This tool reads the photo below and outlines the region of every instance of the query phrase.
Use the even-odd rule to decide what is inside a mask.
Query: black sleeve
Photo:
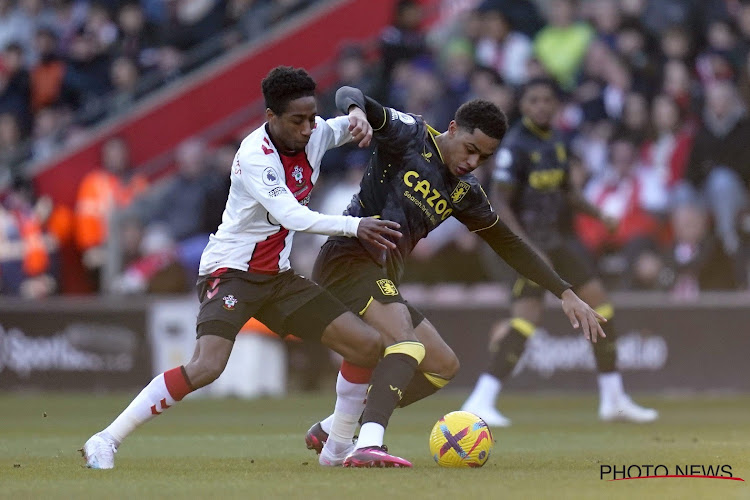
[[[477,232],[492,248],[501,258],[523,276],[560,297],[565,290],[570,289],[571,285],[562,279],[533,249],[498,218],[497,223],[486,229]]]
[[[338,110],[345,114],[349,114],[349,108],[353,105],[365,111],[368,121],[374,130],[382,129],[386,123],[386,112],[384,107],[379,103],[373,99],[364,95],[360,89],[347,86],[343,86],[337,90],[335,100]]]
[[[339,89],[336,94],[336,105],[340,111],[347,113],[352,105],[356,106],[365,111],[367,118],[373,130],[373,138],[380,150],[402,155],[404,148],[408,147],[412,141],[418,141],[420,149],[425,135],[427,133],[422,120],[413,115],[383,106],[375,100],[363,94],[360,89],[344,86]]]

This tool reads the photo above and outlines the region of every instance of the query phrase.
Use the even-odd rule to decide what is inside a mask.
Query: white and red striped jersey
[[[206,275],[222,268],[273,274],[290,269],[289,259],[294,231],[301,231],[329,235],[356,236],[360,218],[340,215],[323,215],[307,208],[312,189],[319,176],[321,160],[327,150],[351,141],[348,118],[344,116],[326,120],[316,116],[316,124],[305,150],[293,156],[281,155],[272,143],[265,124],[254,131],[244,139],[235,157],[231,175],[231,185],[225,210],[218,230],[211,236],[201,258],[199,274]]]

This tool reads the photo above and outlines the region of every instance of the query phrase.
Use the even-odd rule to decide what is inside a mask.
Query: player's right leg
[[[174,368],[155,377],[135,398],[129,405],[107,428],[91,437],[84,445],[82,453],[89,468],[102,469],[110,469],[114,467],[114,454],[124,439],[138,427],[163,413],[167,409],[173,406],[191,392],[213,382],[223,371],[232,349],[232,341],[217,335],[208,334],[198,338],[194,355],[191,361],[185,365]]]
[[[490,362],[487,370],[481,374],[471,394],[462,407],[462,410],[471,412],[482,418],[489,426],[506,427],[512,423],[496,409],[496,402],[504,381],[512,374],[525,349],[527,340],[532,336],[543,312],[543,290],[527,281],[521,284],[517,281],[514,291],[514,301],[511,307],[511,320],[495,326],[490,342]]]
[[[223,270],[209,276],[205,276],[199,281],[198,290],[201,306],[197,321],[197,340],[193,358],[185,365],[174,368],[155,377],[135,398],[128,406],[107,428],[91,437],[81,450],[89,468],[110,469],[114,467],[114,454],[124,439],[138,427],[158,416],[184,398],[187,394],[212,382],[223,372],[232,349],[234,340],[242,325],[252,316],[259,306],[257,300],[267,294],[266,289],[270,288],[272,278],[260,276],[261,283],[251,283],[244,278],[247,273]],[[251,297],[250,301],[239,300],[244,297]]]

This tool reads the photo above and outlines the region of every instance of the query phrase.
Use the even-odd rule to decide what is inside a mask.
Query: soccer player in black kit
[[[459,364],[455,355],[428,320],[402,297],[398,289],[405,259],[419,240],[449,217],[455,217],[480,236],[507,262],[519,272],[562,299],[562,307],[575,328],[581,326],[585,337],[593,342],[603,333],[599,324],[603,319],[581,300],[539,255],[504,224],[493,210],[484,192],[471,172],[495,153],[506,131],[507,122],[504,114],[490,102],[475,99],[461,106],[446,132],[441,134],[430,127],[420,117],[384,107],[355,88],[343,87],[336,94],[337,108],[345,113],[354,106],[364,110],[374,132],[373,137],[376,147],[357,194],[345,213],[356,216],[373,216],[398,222],[402,233],[395,250],[387,251],[364,246],[354,238],[332,237],[323,245],[311,277],[382,334],[386,348],[384,356],[374,371],[358,368],[344,361],[337,382],[337,401],[333,415],[311,427],[306,436],[307,447],[320,452],[321,465],[359,467],[411,467],[407,460],[388,454],[383,445],[384,430],[395,407],[408,405],[433,393],[445,385],[457,372]],[[360,415],[362,425],[356,447],[351,443]],[[379,384],[367,388],[371,377]]]
[[[557,87],[552,80],[540,78],[528,82],[523,89],[520,101],[522,120],[508,132],[496,157],[496,168],[492,176],[499,191],[496,203],[501,219],[515,232],[534,245],[583,299],[608,320],[603,327],[606,337],[593,346],[600,390],[599,416],[602,421],[623,420],[648,423],[659,417],[657,411],[636,405],[624,392],[621,375],[616,368],[616,337],[613,320],[614,310],[583,246],[567,228],[564,214],[571,208],[600,219],[613,230],[617,223],[602,215],[599,210],[584,199],[578,190],[569,185],[567,150],[560,132],[550,126],[557,107]],[[489,426],[508,426],[511,422],[496,409],[495,404],[503,381],[511,374],[542,316],[544,288],[523,277],[519,277],[512,288],[511,319],[497,326],[495,333],[502,338],[490,346],[491,358],[487,371],[481,375],[471,395],[461,409],[480,415]]]

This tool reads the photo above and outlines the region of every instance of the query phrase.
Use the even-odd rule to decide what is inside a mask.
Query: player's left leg
[[[344,467],[411,467],[408,461],[387,454],[383,444],[384,433],[393,412],[403,396],[403,392],[413,377],[418,365],[422,362],[425,355],[425,348],[416,335],[409,310],[403,302],[382,303],[374,299],[367,308],[362,316],[366,322],[380,332],[386,346],[383,357],[373,372],[370,385],[367,392],[367,399],[361,420],[362,424],[356,448],[344,461]]]
[[[600,397],[599,416],[602,421],[623,420],[641,423],[655,421],[658,417],[658,412],[653,409],[642,407],[634,403],[624,391],[622,377],[616,366],[617,354],[616,340],[617,336],[614,319],[614,308],[608,297],[603,285],[599,279],[593,279],[576,288],[578,295],[608,321],[601,326],[607,336],[593,345],[594,352],[598,374],[598,381]]]
[[[402,408],[427,397],[446,386],[458,371],[460,366],[459,360],[453,351],[444,341],[436,329],[424,316],[414,329],[418,339],[425,346],[425,356],[405,390],[398,406]],[[409,306],[413,321],[416,314],[422,315],[417,310]]]

